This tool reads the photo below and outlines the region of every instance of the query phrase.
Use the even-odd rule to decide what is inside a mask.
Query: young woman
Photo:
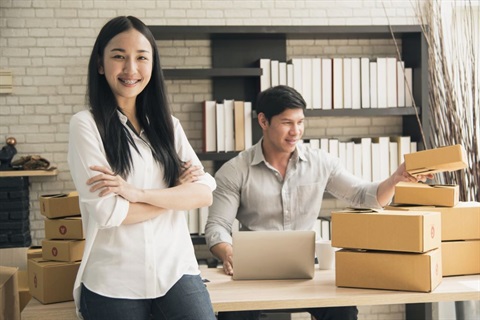
[[[79,316],[87,319],[215,319],[208,293],[199,275],[199,271],[183,210],[211,205],[215,181],[209,174],[205,173],[178,120],[172,116],[167,102],[166,93],[157,47],[150,31],[139,19],[130,16],[113,18],[100,30],[89,61],[87,94],[89,109],[75,114],[70,121],[70,129],[68,161],[75,186],[79,193],[82,218],[86,241],[85,250],[74,288],[74,296]]]

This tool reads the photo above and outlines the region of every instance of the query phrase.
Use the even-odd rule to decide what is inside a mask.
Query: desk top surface
[[[225,275],[221,268],[211,269],[201,267],[203,278],[209,280],[206,284],[209,291],[213,306],[215,311],[298,309],[312,307],[339,306],[348,306],[420,303],[447,301],[457,301],[480,300],[480,275],[474,275],[454,277],[444,277],[441,283],[434,291],[429,293],[348,288],[335,287],[335,270],[316,270],[314,279],[308,280],[232,280],[230,276]],[[22,313],[22,320],[59,319],[51,316],[64,315],[62,319],[76,319],[73,301],[48,305],[43,305],[33,298]],[[42,313],[48,317],[42,318]]]
[[[316,270],[314,279],[308,280],[254,280],[250,281],[242,280],[234,280],[224,274],[222,269],[202,269],[202,277],[209,280],[207,285],[215,311],[250,310],[287,309],[334,306],[399,304],[450,301],[480,300],[480,275],[476,275],[456,277],[443,277],[441,284],[431,293],[366,289],[348,288],[335,287],[335,270]]]

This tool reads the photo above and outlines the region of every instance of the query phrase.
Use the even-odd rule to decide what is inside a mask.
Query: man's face
[[[266,119],[261,120],[263,125],[264,143],[269,144],[272,149],[278,152],[285,153],[291,153],[295,150],[295,146],[302,137],[304,132],[304,114],[303,109],[299,108],[294,109],[287,109],[279,115],[273,116],[269,124]]]

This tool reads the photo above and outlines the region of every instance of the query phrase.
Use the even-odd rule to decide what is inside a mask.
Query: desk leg
[[[406,320],[433,320],[433,307],[432,303],[420,303],[416,304],[406,304]]]

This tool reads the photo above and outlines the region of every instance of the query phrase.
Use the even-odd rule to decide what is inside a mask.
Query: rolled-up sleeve
[[[180,121],[176,117],[171,117],[174,125],[175,139],[175,146],[180,159],[185,162],[191,161],[193,165],[200,166],[203,170],[204,168],[202,164],[197,155],[191,146],[181,125]],[[204,173],[206,174],[201,175],[195,183],[203,184],[208,186],[212,191],[216,189],[216,180],[208,173]]]
[[[232,225],[236,217],[240,202],[241,186],[241,182],[232,160],[223,165],[217,172],[215,176],[217,187],[213,194],[213,203],[210,208],[205,230],[205,235],[207,246],[210,248],[219,243],[224,242],[232,244],[232,236],[231,238]]]
[[[380,182],[369,182],[362,180],[345,170],[338,164],[333,164],[334,168],[329,178],[326,190],[334,196],[347,202],[350,206],[358,208],[373,208],[378,209],[382,208],[377,199],[377,190]]]
[[[126,217],[129,209],[129,202],[121,197],[113,194],[103,197],[99,197],[98,192],[90,192],[90,187],[86,182],[90,177],[95,176],[99,172],[92,171],[89,166],[98,165],[110,168],[105,154],[101,138],[92,116],[89,112],[85,111],[74,115],[70,121],[69,134],[68,162],[72,178],[79,195],[82,216],[88,215],[88,219],[94,220],[97,224],[99,228],[107,228],[119,226]]]

